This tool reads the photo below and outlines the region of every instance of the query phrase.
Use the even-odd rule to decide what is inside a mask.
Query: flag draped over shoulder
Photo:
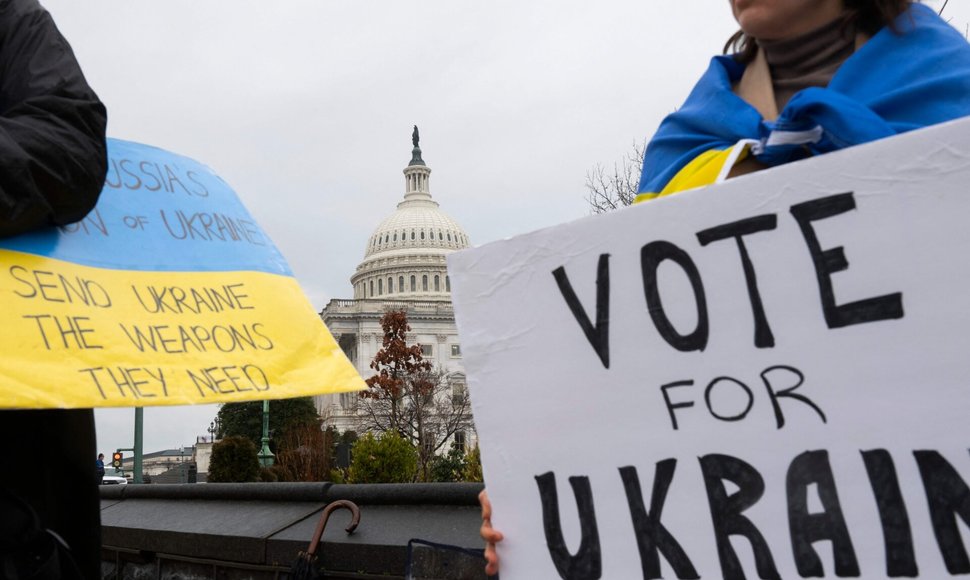
[[[145,145],[108,139],[109,169],[98,206],[82,221],[65,227],[45,229],[0,241],[0,294],[3,306],[0,339],[0,408],[60,408],[167,405],[271,399],[360,390],[366,385],[335,342],[301,290],[285,260],[226,183],[206,167],[190,159]]]
[[[681,108],[666,118],[647,147],[639,189],[640,194],[659,194],[690,164],[693,171],[706,164],[711,183],[718,176],[724,161],[730,157],[725,153],[739,143],[746,143],[758,160],[770,166],[792,161],[807,154],[820,154],[970,115],[970,44],[926,5],[915,4],[895,20],[895,30],[886,26],[844,62],[826,88],[809,87],[793,95],[775,122],[766,122],[754,108],[732,92],[732,84],[739,80],[745,68],[729,56],[716,56]]]

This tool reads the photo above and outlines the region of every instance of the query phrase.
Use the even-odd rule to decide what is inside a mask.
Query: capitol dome
[[[369,238],[363,259],[352,278],[355,299],[450,300],[450,281],[447,275],[445,257],[452,252],[469,246],[467,235],[457,223],[439,208],[439,204],[432,199],[429,189],[430,170],[423,161],[418,143],[418,134],[415,128],[411,163],[404,169],[406,185],[403,201],[399,202],[396,211],[381,222]]]

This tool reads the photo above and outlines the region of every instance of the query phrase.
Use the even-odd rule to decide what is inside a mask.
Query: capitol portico
[[[404,170],[405,192],[395,211],[382,221],[367,240],[363,259],[352,276],[353,299],[333,299],[321,311],[320,316],[345,353],[365,379],[376,373],[369,365],[382,345],[381,317],[389,310],[405,309],[411,327],[407,342],[421,346],[424,357],[444,372],[453,396],[466,396],[464,368],[461,363],[461,352],[450,294],[451,286],[446,267],[446,255],[469,246],[467,235],[453,219],[442,211],[431,195],[429,185],[431,170],[423,160],[415,127],[411,161]],[[357,393],[317,396],[317,407],[326,424],[340,430],[357,429]],[[469,444],[477,438],[470,432],[456,437],[461,445]]]

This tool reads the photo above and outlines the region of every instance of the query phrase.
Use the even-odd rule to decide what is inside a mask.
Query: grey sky
[[[583,186],[587,170],[598,163],[611,165],[654,130],[664,115],[680,105],[693,83],[735,28],[726,0],[542,0],[371,2],[221,0],[217,1],[42,0],[72,45],[89,80],[109,109],[109,136],[154,145],[201,161],[229,183],[285,256],[317,311],[330,299],[352,296],[349,278],[362,257],[367,237],[403,196],[403,170],[410,158],[412,124],[419,125],[424,159],[432,169],[431,190],[441,207],[461,224],[475,245],[580,218],[588,213]],[[145,451],[192,445],[218,411],[215,406],[146,409]],[[133,410],[97,410],[99,450],[106,453],[132,444]],[[970,19],[968,2],[949,2],[945,14],[961,31]],[[943,0],[925,3],[939,9]]]

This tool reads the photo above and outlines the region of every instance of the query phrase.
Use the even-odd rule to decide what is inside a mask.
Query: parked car
[[[124,472],[111,466],[105,466],[105,474],[102,480],[102,485],[124,485],[128,484],[128,480],[125,476]]]

